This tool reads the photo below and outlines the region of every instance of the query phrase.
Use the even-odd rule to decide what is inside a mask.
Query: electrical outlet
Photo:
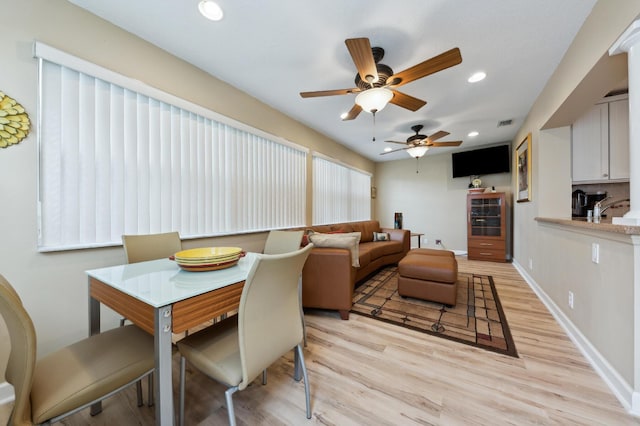
[[[435,242],[436,245],[441,245],[442,243],[443,242],[439,239],[436,239]]]
[[[574,307],[574,295],[572,291],[569,291],[568,294],[568,304],[571,309],[575,308]]]
[[[423,237],[422,242],[425,245],[429,244],[428,243],[428,239],[427,237]]]
[[[597,243],[592,243],[592,262],[598,264],[599,262],[599,244]]]

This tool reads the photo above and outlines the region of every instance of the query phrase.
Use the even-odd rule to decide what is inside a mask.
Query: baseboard
[[[1,383],[0,384],[0,405],[4,405],[5,404],[13,401],[14,399],[14,393],[13,388],[9,383],[5,382]]]
[[[516,269],[525,280],[530,287],[548,309],[576,346],[598,374],[605,382],[624,408],[631,414],[636,416],[640,416],[640,394],[634,391],[632,386],[625,380],[620,375],[581,332],[544,291],[518,262],[514,259],[512,263]]]

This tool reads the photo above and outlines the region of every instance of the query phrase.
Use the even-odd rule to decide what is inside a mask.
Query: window
[[[37,42],[36,53],[40,60],[39,133],[39,195],[40,216],[39,247],[41,251],[121,244],[121,235],[179,231],[184,238],[231,234],[305,225],[306,187],[306,149],[232,120]]]
[[[371,219],[371,202],[370,197],[371,175],[367,173],[342,164],[314,152],[313,159],[313,225],[322,224],[367,220]]]

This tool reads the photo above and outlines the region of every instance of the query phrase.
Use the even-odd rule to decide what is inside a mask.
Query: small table
[[[100,303],[106,305],[154,336],[155,352],[155,392],[156,424],[174,426],[174,417],[172,372],[172,333],[179,333],[237,308],[245,281],[257,257],[255,253],[248,253],[235,266],[221,270],[205,272],[185,272],[174,261],[163,259],[109,267],[87,271],[89,290],[89,335],[100,333]]]
[[[421,248],[421,237],[424,236],[424,233],[415,233],[413,232],[409,235],[412,237],[417,237],[418,239],[418,248]]]

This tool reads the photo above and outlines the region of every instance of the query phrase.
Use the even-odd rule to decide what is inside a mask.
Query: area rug
[[[458,280],[457,303],[453,308],[439,303],[429,302],[412,298],[403,298],[397,294],[397,266],[390,266],[381,270],[374,276],[356,288],[351,312],[469,345],[511,356],[518,357],[517,353],[492,277],[488,275],[459,273]]]

